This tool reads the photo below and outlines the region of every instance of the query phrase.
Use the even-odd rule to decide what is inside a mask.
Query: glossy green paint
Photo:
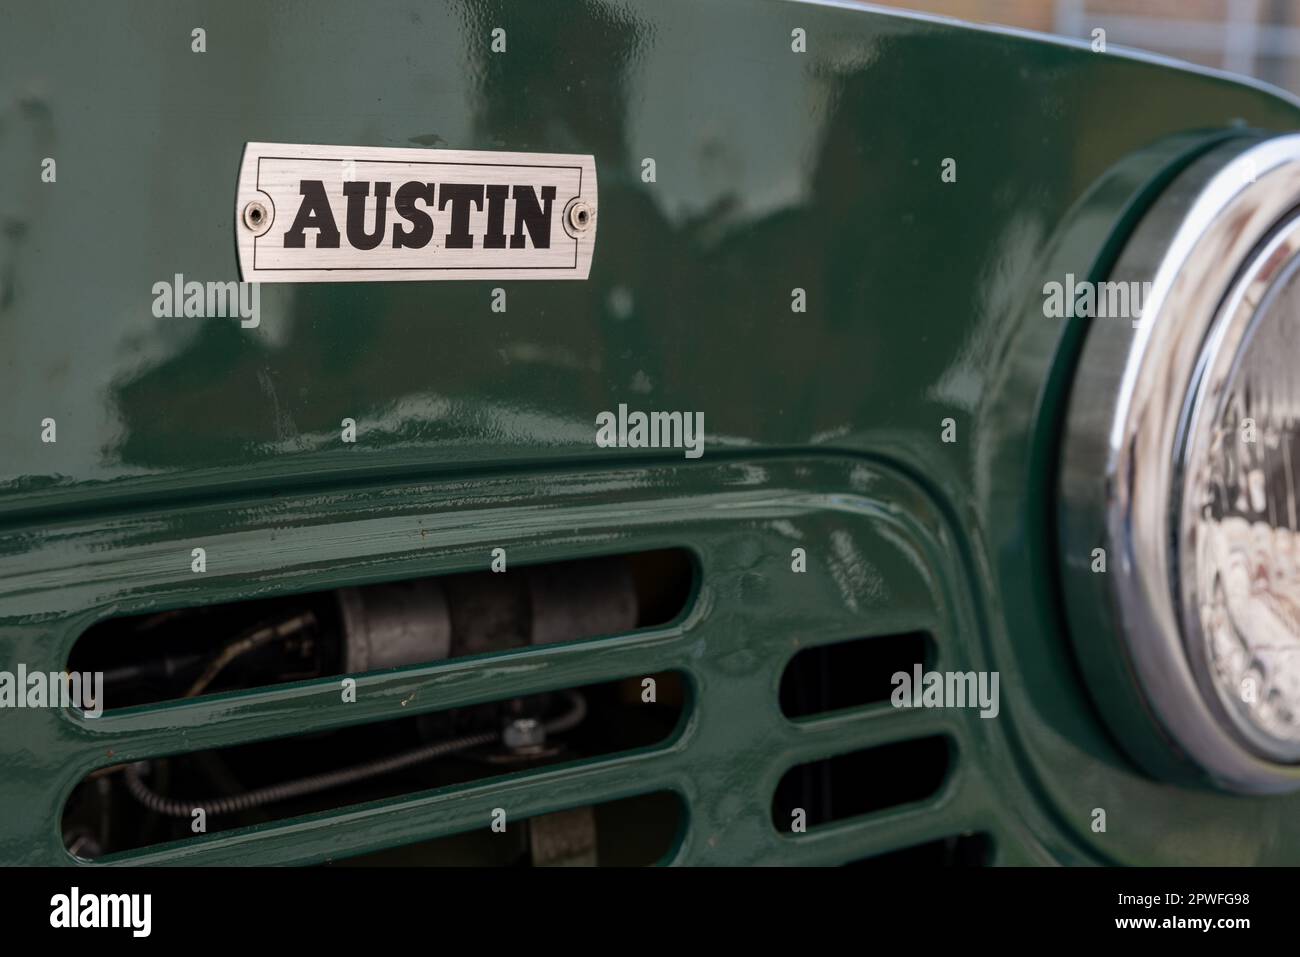
[[[56,825],[63,799],[85,772],[119,761],[392,716],[411,693],[418,710],[674,667],[690,674],[695,703],[677,738],[664,748],[170,846],[131,860],[312,862],[486,825],[488,809],[507,801],[516,817],[669,786],[686,800],[688,825],[672,861],[832,863],[968,829],[991,833],[1001,861],[1256,862],[1300,859],[1297,799],[1245,799],[1154,783],[1132,768],[1093,711],[1060,619],[1051,491],[1060,413],[1082,331],[1042,318],[1041,284],[1066,272],[1101,276],[1127,230],[1176,168],[1234,131],[1294,129],[1295,103],[1226,79],[1038,38],[870,11],[751,0],[544,4],[323,3],[238,9],[184,3],[24,8],[0,33],[0,169],[8,186],[0,198],[0,666],[59,667],[79,632],[106,615],[479,566],[502,544],[518,563],[657,545],[689,545],[701,561],[697,600],[684,620],[654,633],[367,676],[355,711],[339,706],[330,680],[86,720],[45,711],[0,711],[0,861],[66,861]],[[247,140],[594,153],[600,180],[600,228],[590,281],[263,286],[258,330],[217,319],[153,319],[154,282],[236,279],[232,201],[240,151]],[[866,709],[793,726],[774,707],[781,666],[799,645],[914,626],[934,629],[943,668],[995,668],[1002,673],[1002,716]],[[766,810],[781,772],[811,758],[932,731],[949,734],[958,754],[949,781],[933,800],[792,838],[774,832]],[[708,439],[703,461],[594,448],[594,415],[618,406],[703,411]],[[208,548],[208,574],[189,573],[190,547]],[[789,550],[808,547],[809,573],[790,574]],[[338,441],[343,417],[358,421],[356,446]],[[508,53],[489,53],[491,29],[507,30]],[[493,285],[507,289],[508,312],[489,310]],[[1108,809],[1108,833],[1090,832],[1094,807]],[[57,158],[57,183],[39,181],[44,156]],[[40,442],[43,418],[58,420],[58,443]],[[190,52],[190,30],[206,29],[207,53]],[[806,289],[808,312],[791,313],[792,288]],[[808,53],[790,51],[793,28],[807,31]],[[957,159],[957,182],[940,182],[945,157]],[[657,182],[642,182],[642,158],[656,159]],[[939,441],[946,417],[956,420],[957,443]]]
[[[6,628],[5,639],[38,667],[52,668],[89,622],[107,611],[120,612],[477,568],[492,547],[504,547],[516,566],[554,555],[596,555],[672,544],[690,547],[699,565],[688,612],[669,626],[623,636],[372,674],[358,679],[356,703],[343,703],[338,678],[84,717],[46,710],[15,711],[6,716],[22,743],[20,768],[4,779],[4,805],[18,812],[4,821],[0,857],[41,862],[63,854],[54,812],[85,773],[108,764],[431,711],[554,688],[676,669],[688,676],[692,701],[678,733],[665,746],[564,766],[120,856],[117,860],[148,863],[314,862],[486,825],[495,806],[514,818],[659,789],[674,789],[686,802],[690,822],[674,861],[832,863],[973,829],[995,835],[1009,857],[1038,856],[1056,833],[1017,777],[995,773],[1013,762],[998,724],[965,711],[897,711],[886,703],[791,723],[779,713],[777,690],[781,668],[799,648],[818,642],[924,628],[937,638],[936,667],[982,668],[981,650],[961,637],[974,632],[973,606],[943,520],[920,490],[888,470],[854,458],[782,456],[691,466],[680,464],[473,477],[431,483],[303,493],[268,501],[227,502],[68,520],[46,527],[46,545],[9,551],[0,558],[4,605],[27,623]],[[788,767],[854,748],[936,734],[947,734],[957,755],[942,791],[919,805],[789,838],[771,826],[771,794]],[[188,549],[196,540],[207,543],[210,567],[200,584],[188,568]],[[789,571],[794,546],[809,550],[809,572]],[[545,488],[546,518],[536,513],[538,487]]]

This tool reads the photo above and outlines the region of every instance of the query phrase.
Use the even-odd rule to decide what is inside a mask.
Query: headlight
[[[1192,164],[1159,198],[1125,247],[1108,279],[1150,285],[1139,322],[1092,318],[1070,402],[1062,466],[1062,543],[1072,635],[1098,704],[1140,760],[1162,773],[1188,757],[1216,783],[1237,790],[1259,792],[1300,789],[1300,422],[1300,135],[1222,146]],[[1104,548],[1105,572],[1099,570],[1097,547]],[[1102,633],[1121,636],[1108,645]]]

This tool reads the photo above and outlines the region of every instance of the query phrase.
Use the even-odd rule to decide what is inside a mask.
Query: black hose
[[[179,800],[166,797],[150,789],[143,779],[151,763],[141,762],[127,766],[124,774],[127,790],[134,799],[151,811],[168,817],[189,818],[195,809],[201,809],[209,816],[227,815],[352,784],[420,764],[424,762],[497,742],[502,737],[499,731],[488,731],[422,746],[385,758],[220,798],[201,800]],[[577,693],[569,693],[571,708],[566,713],[543,723],[548,734],[562,733],[572,729],[586,717],[586,701]]]

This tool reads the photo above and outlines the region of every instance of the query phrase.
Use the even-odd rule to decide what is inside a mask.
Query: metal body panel
[[[57,45],[37,50],[22,38],[54,30],[55,9],[30,5],[0,35],[0,164],[23,188],[0,199],[6,230],[0,253],[0,660],[57,665],[80,630],[107,614],[381,579],[385,574],[483,566],[489,544],[519,543],[532,561],[594,552],[625,539],[697,548],[705,575],[693,620],[623,647],[530,649],[506,657],[518,667],[473,660],[366,679],[365,719],[384,717],[407,694],[429,710],[564,678],[690,666],[697,709],[669,749],[585,767],[472,788],[473,802],[436,794],[353,812],[345,829],[307,820],[261,835],[215,836],[140,860],[311,861],[472,826],[501,793],[538,812],[670,782],[691,806],[677,861],[831,863],[896,847],[944,828],[993,830],[1002,861],[1275,862],[1300,858],[1300,803],[1170,789],[1133,770],[1093,711],[1071,659],[1055,590],[1050,494],[1058,419],[1081,329],[1042,318],[1041,284],[1067,271],[1103,276],[1117,244],[1170,174],[1233,129],[1290,130],[1300,119],[1295,103],[1228,79],[1027,36],[864,10],[772,1],[530,4],[327,4],[307,8],[81,5]],[[154,319],[150,287],[179,273],[201,282],[238,279],[231,209],[242,147],[252,140],[592,154],[601,177],[600,241],[588,281],[266,286],[257,329],[224,319]],[[778,651],[797,641],[911,622],[868,603],[851,616],[831,568],[836,527],[877,557],[882,588],[948,635],[940,650],[1002,671],[1004,710],[996,722],[922,713],[835,717],[791,728],[774,708]],[[82,723],[46,712],[3,715],[0,860],[67,860],[57,834],[57,807],[79,776],[105,762],[357,719],[324,709],[331,691],[309,685]],[[777,838],[764,814],[779,773],[796,761],[886,738],[907,723],[933,725],[958,741],[958,769],[932,808],[819,829],[799,841]],[[593,418],[621,402],[705,412],[706,456],[595,449]],[[785,517],[823,543],[818,574],[789,576],[789,541],[772,528]],[[206,578],[188,575],[189,545],[220,539]],[[1091,834],[1089,811],[1109,808],[1110,832]],[[38,181],[43,156],[58,157],[58,183]],[[342,418],[357,420],[357,444],[339,441]],[[190,30],[207,29],[207,53],[190,52]],[[58,420],[58,443],[40,442],[43,418]],[[507,30],[507,53],[490,52],[493,28]],[[958,442],[939,441],[944,418],[956,420]],[[808,53],[791,51],[792,29],[806,30]],[[491,311],[494,286],[509,294],[506,313]],[[940,181],[943,159],[957,160],[957,182]],[[791,312],[793,289],[806,291],[807,312]]]

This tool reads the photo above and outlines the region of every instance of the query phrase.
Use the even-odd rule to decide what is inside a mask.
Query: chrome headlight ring
[[[1186,756],[1220,787],[1256,794],[1300,789],[1300,600],[1300,532],[1295,513],[1300,447],[1291,466],[1291,438],[1300,408],[1300,292],[1300,176],[1300,134],[1265,140],[1238,139],[1213,149],[1178,176],[1138,225],[1108,278],[1115,282],[1150,284],[1139,322],[1092,319],[1070,397],[1061,469],[1061,532],[1067,611],[1076,648],[1097,703],[1123,741],[1135,734],[1134,720],[1153,719],[1160,745],[1131,747],[1140,760],[1163,748],[1171,763],[1159,762],[1158,775]],[[1098,574],[1091,559],[1097,546],[1105,549],[1107,570]],[[1276,355],[1290,341],[1294,362]],[[1119,638],[1117,646],[1098,636],[1099,629]]]

